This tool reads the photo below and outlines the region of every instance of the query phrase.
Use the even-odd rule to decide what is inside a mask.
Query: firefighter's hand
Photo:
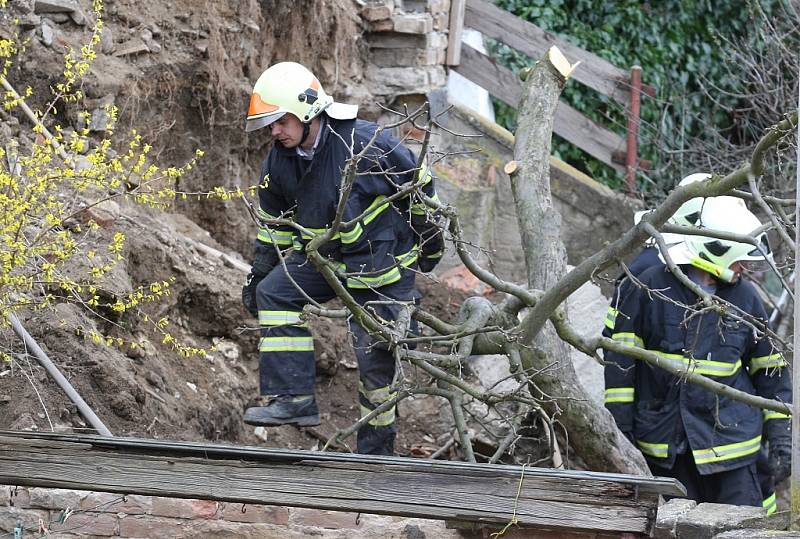
[[[444,247],[444,239],[441,230],[434,228],[423,244],[418,262],[419,270],[425,273],[432,271],[442,258]]]
[[[252,271],[248,274],[246,282],[242,289],[242,302],[244,306],[253,317],[258,317],[258,309],[256,299],[256,290],[258,285],[265,276],[265,275]]]
[[[770,465],[773,475],[774,481],[776,485],[786,479],[791,474],[791,440],[787,437],[781,437],[777,439],[769,441],[769,455]]]

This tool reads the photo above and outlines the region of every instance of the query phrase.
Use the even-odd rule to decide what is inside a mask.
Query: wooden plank
[[[446,64],[450,66],[458,65],[460,62],[460,54],[462,43],[462,36],[464,24],[466,0],[451,0],[450,11],[449,27],[448,44],[446,58]]]
[[[496,39],[536,60],[542,56],[553,45],[557,46],[571,62],[582,61],[581,65],[572,76],[575,80],[627,106],[630,99],[630,92],[620,85],[620,80],[626,87],[629,83],[629,73],[605,60],[542,29],[498,7],[486,0],[467,0],[464,18],[464,26],[476,29],[486,36]]]
[[[682,492],[676,480],[584,472],[571,472],[497,465],[478,465],[397,458],[233,447],[216,444],[165,443],[151,440],[25,433],[0,433],[0,484],[93,490],[133,494],[206,499],[254,504],[267,504],[501,524],[505,524],[515,513],[521,525],[561,529],[646,533],[652,528],[658,493],[678,494]]]
[[[579,148],[621,173],[625,173],[625,168],[613,160],[613,153],[625,149],[625,138],[597,124],[565,103],[560,101],[554,120],[554,132]],[[523,86],[518,77],[509,69],[498,64],[490,58],[466,44],[462,44],[462,63],[452,69],[482,87],[499,99],[513,107],[518,107],[522,98]],[[580,66],[576,71],[580,71]]]

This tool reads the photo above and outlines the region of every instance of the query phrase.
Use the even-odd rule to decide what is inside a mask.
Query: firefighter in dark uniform
[[[767,439],[772,470],[777,481],[787,477],[790,465],[790,419],[784,414],[759,409],[712,393],[694,384],[684,383],[666,371],[607,350],[606,357],[606,404],[620,428],[644,454],[654,474],[676,477],[687,486],[688,497],[699,501],[761,506],[774,512],[774,495],[763,495],[757,467],[763,439]],[[606,334],[620,342],[650,350],[669,362],[754,395],[791,402],[790,380],[784,359],[763,336],[757,336],[750,325],[712,312],[692,316],[684,306],[696,305],[699,299],[669,272],[664,264],[650,266],[639,274],[642,288],[624,279],[606,321]],[[669,250],[670,257],[701,287],[736,306],[747,315],[765,322],[766,312],[752,284],[739,278],[745,265],[763,261],[769,249],[764,234],[760,251],[751,245],[699,236],[688,236]],[[718,197],[704,200],[694,225],[748,235],[761,225],[737,198]],[[651,293],[655,289],[666,298]]]
[[[329,284],[306,257],[304,247],[317,234],[325,232],[333,222],[341,194],[343,172],[351,155],[367,150],[358,163],[358,174],[346,203],[343,222],[358,220],[320,248],[319,253],[335,263],[340,279],[354,299],[367,308],[379,319],[390,323],[396,320],[404,304],[412,303],[419,296],[414,287],[415,270],[430,271],[442,256],[443,238],[420,195],[408,194],[387,203],[386,199],[415,183],[427,197],[436,198],[432,176],[409,149],[385,132],[378,132],[378,124],[355,119],[357,107],[335,103],[308,69],[294,62],[282,62],[269,67],[255,83],[247,119],[247,132],[268,126],[275,143],[263,163],[258,183],[259,215],[263,220],[288,219],[302,227],[262,225],[255,242],[255,259],[242,293],[244,306],[260,321],[260,394],[271,399],[267,404],[246,409],[244,420],[247,424],[269,426],[288,424],[307,426],[321,423],[315,397],[314,343],[308,328],[300,316],[304,306],[312,301],[322,303],[336,296]],[[397,395],[392,386],[395,370],[394,357],[384,344],[354,321],[350,323],[359,369],[359,399],[362,418]],[[394,449],[396,406],[391,406],[373,417],[357,434],[357,451],[368,454],[392,454]],[[280,264],[279,251],[286,253],[285,264]]]

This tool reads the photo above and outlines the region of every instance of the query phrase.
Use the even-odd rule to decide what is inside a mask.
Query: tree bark
[[[560,237],[560,215],[553,205],[550,190],[549,164],[553,123],[559,95],[574,68],[554,46],[529,72],[525,86],[515,138],[514,158],[518,165],[511,179],[527,270],[528,286],[533,289],[548,290],[567,272],[566,252]],[[649,471],[642,455],[618,430],[610,413],[594,404],[578,381],[570,357],[570,347],[558,337],[552,324],[548,322],[537,335],[523,335],[521,350],[522,365],[529,372],[538,372],[531,394],[542,399],[548,412],[564,424],[569,435],[569,443],[592,469],[648,475]]]

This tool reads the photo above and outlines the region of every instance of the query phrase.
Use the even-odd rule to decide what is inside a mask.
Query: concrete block
[[[675,538],[675,528],[677,521],[687,513],[695,508],[698,504],[693,500],[677,498],[669,501],[658,508],[656,523],[653,535],[654,539],[671,539]]]
[[[210,519],[219,518],[219,502],[208,500],[184,499],[180,499],[157,497],[153,497],[150,514],[162,517],[169,517],[185,519]]]
[[[163,518],[156,518],[144,515],[136,515],[134,516],[125,516],[119,519],[119,537],[126,537],[144,538],[167,537],[177,537],[182,536],[185,528],[184,525],[187,521]]]
[[[249,523],[261,523],[281,525],[287,525],[289,520],[289,510],[285,507],[257,505],[245,505],[237,503],[224,503],[221,512],[221,519],[232,522]],[[241,510],[244,506],[244,512]]]
[[[699,539],[712,539],[715,535],[727,531],[742,528],[746,521],[762,516],[766,513],[762,508],[706,503],[701,503],[694,509],[686,513],[676,521],[675,536],[680,539],[684,538]]]
[[[313,527],[331,529],[353,529],[358,528],[358,513],[329,511],[312,509],[298,508],[294,508],[290,510],[290,520],[292,525],[306,526]]]
[[[419,34],[425,34],[433,31],[433,20],[431,15],[426,13],[422,14],[410,13],[412,14],[395,14],[392,18],[394,26],[394,31],[402,33]]]
[[[413,89],[414,93],[426,93],[431,90],[442,87],[446,81],[446,77],[443,67],[439,66],[415,67],[387,67],[369,66],[367,72],[367,79],[372,93],[378,95],[406,94],[411,93],[410,89]]]
[[[103,537],[117,536],[118,526],[118,519],[116,515],[105,513],[82,512],[69,516],[63,524],[57,522],[60,518],[60,511],[51,511],[49,530],[53,533],[76,533],[82,536]]]

